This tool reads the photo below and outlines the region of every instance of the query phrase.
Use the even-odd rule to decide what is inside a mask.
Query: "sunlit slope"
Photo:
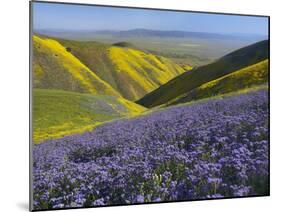
[[[74,55],[95,73],[96,75],[109,84],[125,98],[133,101],[138,99],[172,79],[185,71],[184,68],[176,64],[172,61],[166,58],[157,56],[137,49],[131,44],[126,42],[122,42],[111,45],[94,42],[86,42],[72,41],[59,39],[59,42],[63,44]]]
[[[157,88],[161,85],[167,82],[176,76],[184,72],[183,68],[175,64],[167,58],[160,57],[134,49],[128,48],[114,47],[109,48],[109,56],[115,67],[116,71],[117,81],[119,85],[119,89],[122,94],[127,98],[133,100],[139,99],[141,97]],[[127,86],[122,86],[125,84]]]
[[[116,90],[118,88],[115,81],[114,68],[113,64],[112,64],[110,59],[108,57],[108,48],[111,46],[109,45],[93,41],[75,41],[71,40],[57,39],[64,47],[68,49],[68,51],[76,57],[84,64],[96,74],[96,75],[109,84]]]
[[[34,46],[33,51],[33,86],[36,88],[44,88],[59,89],[71,91],[75,91],[85,93],[99,94],[103,94],[115,96],[120,96],[110,85],[101,79],[91,70],[86,66],[77,58],[67,51],[65,47],[60,44],[60,43],[53,39],[41,38],[37,36],[33,36],[33,42]]]
[[[84,94],[59,90],[45,89],[33,89],[33,139],[35,143],[39,143],[45,140],[53,138],[57,138],[77,133],[81,133],[85,131],[93,129],[96,126],[104,122],[123,117],[137,115],[145,110],[145,108],[127,100],[121,97],[117,97],[105,95],[100,95]]]
[[[227,75],[217,79],[204,84],[168,102],[166,106],[182,103],[210,97],[229,93],[233,92],[247,89],[262,85],[268,83],[268,59],[258,63],[239,70]]]
[[[242,48],[231,53],[221,58],[215,62],[204,66],[199,67],[193,70],[186,72],[182,74],[150,93],[144,96],[144,97],[137,101],[137,103],[145,106],[146,107],[153,107],[159,105],[164,104],[182,95],[187,93],[196,88],[206,83],[224,76],[238,70],[257,63],[264,60],[268,58],[268,40],[265,40],[246,47]]]

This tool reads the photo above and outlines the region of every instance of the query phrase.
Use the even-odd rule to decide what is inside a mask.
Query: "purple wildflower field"
[[[127,120],[123,119],[106,124],[97,128],[91,132],[48,141],[34,146],[33,153],[34,209],[62,208],[90,206],[127,204],[150,202],[172,201],[244,196],[267,195],[269,182],[268,163],[269,134],[268,129],[268,90],[260,90],[250,93],[186,105],[182,105],[153,112],[149,114]]]

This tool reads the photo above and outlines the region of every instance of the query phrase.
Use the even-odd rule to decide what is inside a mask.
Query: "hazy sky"
[[[263,17],[240,16],[230,15],[223,15],[200,13],[163,11],[155,10],[134,9],[92,6],[50,3],[43,3],[35,2],[33,11],[34,29],[48,29],[71,30],[103,30],[107,29],[112,30],[126,30],[138,28],[161,30],[177,30],[203,32],[221,33],[225,33],[229,34],[234,33],[261,34],[266,36],[268,32],[268,23],[267,18]]]

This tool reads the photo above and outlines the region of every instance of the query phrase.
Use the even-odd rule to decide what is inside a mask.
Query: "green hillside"
[[[84,94],[59,90],[43,89],[33,89],[33,140],[36,144],[48,139],[57,138],[77,133],[81,133],[85,131],[93,129],[96,126],[106,121],[109,121],[118,118],[137,115],[145,110],[145,108],[120,97],[101,95]]]
[[[212,81],[206,83],[172,100],[165,104],[167,106],[182,103],[193,101],[200,99],[207,98],[214,96],[220,95],[246,89],[264,84],[268,81],[268,59],[258,63],[239,70],[234,72]]]
[[[257,63],[264,60],[268,58],[268,42],[269,41],[265,40],[246,47],[242,48],[231,53],[221,58],[213,63],[203,66],[197,68],[190,71],[186,72],[171,80],[157,89],[146,95],[142,98],[137,101],[137,103],[150,108],[159,105],[164,104],[182,95],[187,93],[196,88],[206,83],[224,76],[238,70]]]
[[[64,90],[80,92],[84,93],[101,94],[116,96],[120,96],[120,94],[113,89],[110,85],[101,79],[91,70],[86,66],[77,58],[67,51],[67,49],[54,39],[45,38],[41,38],[37,36],[33,36],[33,85],[35,88],[52,89],[60,89]]]
[[[184,68],[176,64],[172,61],[166,58],[154,55],[150,53],[139,50],[129,43],[125,42],[121,42],[110,45],[92,41],[88,42],[74,41],[58,39],[59,42],[70,52],[88,67],[100,78],[109,84],[125,98],[134,101],[157,88],[185,71]]]

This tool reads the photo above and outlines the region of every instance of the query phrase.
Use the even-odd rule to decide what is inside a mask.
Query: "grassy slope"
[[[170,60],[163,57],[156,56],[152,54],[136,49],[131,45],[127,43],[121,43],[113,45],[109,45],[96,42],[82,42],[58,39],[65,47],[71,48],[71,53],[74,55],[88,67],[98,76],[109,84],[125,98],[132,100],[136,100],[177,76],[185,71],[184,69]]]
[[[213,96],[224,94],[239,90],[261,85],[268,82],[268,60],[265,60],[234,72],[212,81],[206,83],[172,100],[166,104],[167,106],[196,100],[206,98]]]
[[[109,56],[115,66],[117,82],[119,83],[120,92],[127,98],[132,100],[136,100],[167,82],[176,76],[184,72],[184,69],[165,58],[156,56],[152,54],[148,54],[138,50],[129,48],[111,47],[109,50]]]
[[[152,107],[166,103],[175,98],[190,91],[203,84],[216,79],[240,69],[264,60],[268,58],[268,41],[262,41],[252,45],[242,48],[231,53],[221,58],[215,62],[195,69],[184,73],[173,79],[168,82],[157,89],[146,95],[144,97],[137,101],[137,103],[145,106],[146,107]]]
[[[114,67],[108,57],[108,53],[107,49],[111,46],[109,45],[92,41],[88,42],[84,41],[85,42],[68,40],[58,39],[59,42],[67,48],[71,48],[71,53],[75,56],[95,73],[95,74],[108,83],[115,89],[117,90],[117,85],[116,85],[113,73]]]
[[[136,115],[145,110],[143,107],[138,105],[123,98],[114,88],[124,91],[126,97],[131,95],[134,99],[139,93],[133,89],[137,86],[143,87],[147,86],[145,81],[148,80],[151,85],[145,93],[164,83],[176,75],[183,72],[183,69],[166,59],[157,57],[140,51],[129,48],[116,45],[111,46],[95,42],[85,42],[63,41],[45,37],[33,36],[34,45],[33,80],[34,89],[34,137],[35,144],[47,139],[58,138],[67,135],[83,132],[90,129],[103,122],[126,116]],[[147,73],[143,73],[147,68],[150,72],[155,72],[150,75],[156,78],[151,81]],[[123,59],[127,63],[124,70]],[[128,73],[128,77],[126,78],[124,73]],[[132,64],[132,60],[138,60]],[[138,74],[140,70],[143,74]],[[120,69],[116,70],[117,65]]]
[[[145,111],[145,108],[123,98],[110,96],[85,94],[78,93],[59,90],[43,89],[34,89],[33,94],[33,139],[36,144],[48,139],[57,138],[72,134],[79,133],[92,129],[103,122],[126,116],[133,116]]]
[[[67,51],[65,47],[55,40],[51,39],[44,39],[34,35],[33,39],[34,47],[33,72],[34,78],[33,84],[35,88],[44,88],[61,89],[71,91],[75,91],[84,93],[101,94],[116,96],[121,96],[110,85],[101,79],[91,70],[86,66],[77,58]]]

